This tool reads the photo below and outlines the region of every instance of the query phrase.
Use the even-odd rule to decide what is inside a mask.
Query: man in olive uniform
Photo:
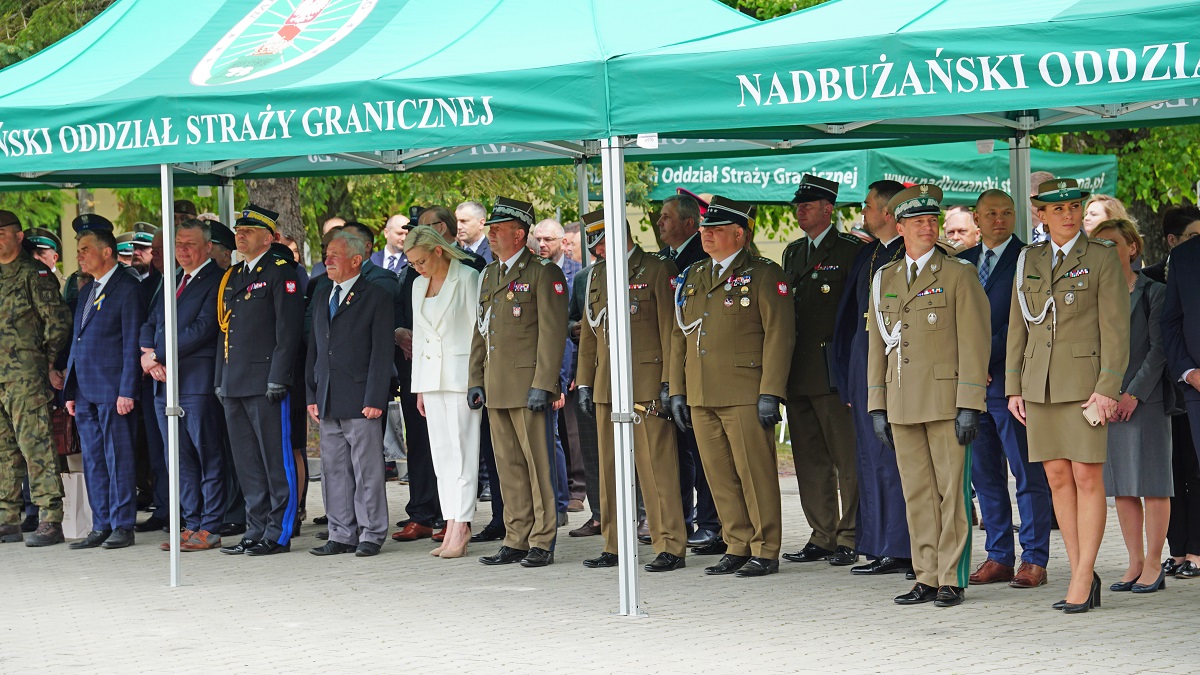
[[[682,426],[694,424],[699,451],[722,525],[727,552],[706,574],[754,577],[777,573],[782,531],[780,493],[774,442],[774,426],[783,419],[778,408],[786,394],[787,379],[794,342],[794,310],[785,271],[773,261],[750,254],[747,248],[753,237],[754,206],[714,196],[700,227],[702,245],[711,258],[689,266],[677,280],[675,342],[671,351],[670,403],[673,417]]]
[[[835,565],[851,565],[859,560],[855,548],[855,525],[858,503],[854,426],[850,409],[841,402],[833,375],[832,344],[837,313],[849,273],[862,242],[855,236],[838,232],[831,222],[838,189],[837,183],[805,173],[792,201],[799,225],[807,236],[790,243],[783,255],[783,267],[792,280],[796,316],[803,318],[795,322],[796,338],[788,384],[786,408],[802,508],[813,533],[802,550],[782,556],[793,563],[826,560]]]
[[[46,267],[22,249],[23,232],[19,218],[10,211],[0,210],[0,542],[15,542],[23,540],[19,524],[23,509],[22,482],[28,474],[31,500],[39,507],[39,526],[25,541],[27,546],[36,547],[62,543],[63,489],[57,470],[57,456],[52,442],[49,412],[52,394],[48,376],[53,362],[70,337],[70,314],[59,294],[58,282]]]
[[[984,411],[990,346],[990,306],[973,264],[945,253],[937,245],[941,192],[937,186],[921,184],[898,193],[888,204],[905,244],[905,257],[880,269],[873,277],[869,315],[868,405],[877,439],[894,449],[906,505],[916,583],[911,591],[894,599],[897,604],[908,605],[934,601],[937,606],[954,606],[962,603],[970,571],[970,444],[978,432],[980,413]]]
[[[631,234],[628,240],[628,287],[632,352],[635,360],[633,371],[633,400],[644,408],[640,423],[634,425],[634,449],[636,470],[646,508],[652,544],[658,556],[644,568],[650,572],[669,571],[685,567],[686,532],[680,496],[678,456],[674,429],[664,408],[669,378],[669,360],[674,323],[672,282],[677,272],[673,263],[634,244]],[[592,266],[586,278],[584,323],[581,327],[577,375],[579,406],[586,414],[597,416],[600,463],[601,505],[601,525],[605,546],[600,557],[583,561],[586,568],[614,567],[618,561],[614,438],[608,332],[608,293],[604,260]],[[604,213],[602,209],[582,216],[590,249],[605,235]]]
[[[43,228],[30,228],[25,234],[25,241],[32,245],[31,255],[47,267],[59,283],[60,291],[65,288],[67,278],[62,274],[57,265],[62,253],[61,239],[55,233]]]
[[[478,559],[485,565],[520,563],[526,567],[541,567],[552,563],[557,523],[557,514],[546,435],[546,411],[560,391],[559,376],[566,338],[568,297],[566,280],[561,269],[549,260],[536,256],[525,246],[535,219],[531,203],[497,197],[488,225],[488,237],[495,259],[483,271],[476,333],[472,337],[468,403],[472,409],[488,406],[492,441],[503,495],[506,536],[498,553]]]
[[[223,404],[237,475],[246,500],[247,530],[240,543],[220,549],[223,553],[259,556],[290,551],[290,539],[296,533],[298,489],[290,439],[290,388],[302,340],[304,304],[296,273],[289,261],[268,251],[275,236],[277,213],[250,204],[235,222],[236,242],[243,261],[227,270],[218,294],[218,321],[222,332],[216,364],[216,394]]]

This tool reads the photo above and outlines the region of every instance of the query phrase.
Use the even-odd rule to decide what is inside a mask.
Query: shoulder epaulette
[[[549,259],[538,256],[534,256],[538,263],[545,266],[551,263]]]
[[[281,258],[277,258],[275,262],[276,266],[282,265],[286,265],[287,261]]]
[[[1023,247],[1023,249],[1033,249],[1049,245],[1050,241],[1045,239],[1044,241],[1028,244]]]
[[[855,244],[860,245],[864,243],[860,238],[852,234],[844,232],[839,231],[837,234],[839,238]]]
[[[1108,247],[1115,247],[1115,242],[1105,239],[1089,239],[1089,243],[1096,243]]]
[[[785,250],[791,249],[794,247],[800,246],[802,242],[808,242],[808,237],[803,237],[790,242],[785,248]]]
[[[903,256],[895,260],[889,262],[880,267],[879,269],[886,269],[894,267],[898,265],[903,265],[905,258]]]
[[[972,265],[969,261],[957,256],[945,256],[949,259],[963,265]]]
[[[759,262],[770,263],[775,262],[769,258],[762,256],[751,256],[751,260],[752,259]]]

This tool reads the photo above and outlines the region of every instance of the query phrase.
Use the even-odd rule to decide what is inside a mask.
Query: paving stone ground
[[[430,542],[387,543],[378,557],[361,559],[346,555],[323,559],[307,554],[320,527],[306,523],[289,554],[263,558],[232,557],[210,552],[182,555],[183,587],[168,588],[168,556],[157,549],[166,534],[139,534],[135,547],[117,551],[69,551],[64,545],[36,551],[17,544],[0,545],[0,638],[0,673],[224,673],[373,672],[450,673],[569,672],[574,673],[1102,673],[1192,673],[1200,669],[1200,643],[1194,629],[1200,581],[1169,581],[1166,591],[1140,596],[1106,591],[1125,569],[1126,557],[1112,509],[1098,568],[1105,585],[1102,609],[1070,617],[1048,608],[1066,592],[1065,555],[1057,532],[1053,533],[1049,585],[1037,590],[1016,590],[1001,586],[971,587],[961,608],[896,607],[890,599],[910,586],[900,575],[864,579],[823,563],[783,563],[780,574],[762,579],[706,578],[701,569],[715,558],[689,556],[687,569],[665,574],[640,574],[644,618],[617,617],[617,572],[582,568],[580,560],[600,553],[600,538],[572,539],[565,532],[583,522],[587,514],[572,514],[571,526],[561,529],[555,565],[543,569],[491,568],[476,563],[476,556],[494,552],[496,545],[473,545],[468,558],[445,560],[429,556]],[[808,537],[793,478],[782,478],[786,551],[799,549]],[[393,482],[387,487],[392,521],[402,518],[407,489]],[[309,517],[321,513],[319,484],[310,486]],[[974,530],[973,565],[983,558],[982,531]],[[488,515],[485,503],[475,519],[481,527]],[[643,563],[653,557],[649,547],[640,547]]]

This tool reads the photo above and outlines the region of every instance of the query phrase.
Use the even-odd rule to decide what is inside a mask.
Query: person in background
[[[487,212],[483,205],[476,201],[466,201],[459,204],[454,212],[457,222],[457,240],[460,246],[484,258],[485,262],[490,263],[494,259],[488,239],[485,235],[484,228],[487,218]]]
[[[1165,358],[1162,348],[1161,319],[1165,285],[1133,270],[1131,264],[1143,251],[1143,241],[1134,224],[1128,220],[1106,220],[1093,227],[1092,239],[1111,241],[1117,251],[1130,296],[1130,358],[1122,383],[1121,399],[1109,417],[1108,460],[1104,466],[1105,494],[1115,498],[1120,527],[1129,555],[1129,566],[1120,580],[1109,587],[1113,591],[1153,592],[1165,587],[1165,571],[1160,562],[1169,522],[1170,498],[1173,494],[1171,463],[1171,428],[1164,404],[1164,395],[1170,384],[1164,386]]]
[[[405,239],[408,235],[409,218],[401,214],[395,214],[388,218],[383,229],[385,244],[383,248],[371,254],[370,261],[374,264],[398,275],[408,261],[403,248]]]
[[[952,211],[947,211],[943,228],[946,239],[956,243],[956,248],[961,251],[974,247],[980,239],[980,229],[970,211],[964,208]]]
[[[347,221],[340,217],[334,216],[324,221],[321,226],[322,243],[324,247],[332,238],[331,232],[338,230],[345,225]],[[323,248],[321,259],[314,264],[310,274],[310,278],[325,274],[325,269],[324,258],[325,252]]]
[[[30,228],[25,234],[25,240],[34,248],[31,252],[32,257],[43,263],[52,272],[60,287],[60,293],[66,286],[67,279],[58,267],[62,249],[61,240],[55,233],[43,228]]]
[[[1029,214],[1031,236],[1030,245],[1048,240],[1048,235],[1046,227],[1040,219],[1037,207],[1031,205]],[[1052,173],[1045,171],[1035,171],[1030,176],[1030,184],[1031,190],[1035,193],[1040,185],[1045,182],[1050,180],[1054,177]]]
[[[288,248],[291,253],[296,264],[295,270],[299,281],[299,288],[302,293],[306,293],[309,280],[308,272],[304,265],[301,242],[289,235],[285,234],[281,234],[279,238],[279,242]]]
[[[1085,234],[1091,236],[1096,228],[1101,222],[1109,220],[1124,220],[1133,222],[1121,201],[1112,196],[1103,194],[1092,194],[1087,200],[1084,205],[1083,225]]]
[[[582,265],[582,260],[583,250],[581,246],[581,224],[578,222],[572,222],[564,225],[563,248],[565,255],[572,260]]]
[[[236,250],[236,240],[232,230],[228,226],[215,219],[209,219],[212,242],[212,260],[223,270],[227,270],[232,264],[233,254]]]

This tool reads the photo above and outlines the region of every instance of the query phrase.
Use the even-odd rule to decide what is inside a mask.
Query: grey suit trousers
[[[382,452],[382,426],[379,421],[362,418],[348,419],[327,419],[320,420],[322,489],[329,529],[329,540],[343,544],[356,545],[361,542],[383,543],[388,531],[388,509],[386,501],[384,463]]]

